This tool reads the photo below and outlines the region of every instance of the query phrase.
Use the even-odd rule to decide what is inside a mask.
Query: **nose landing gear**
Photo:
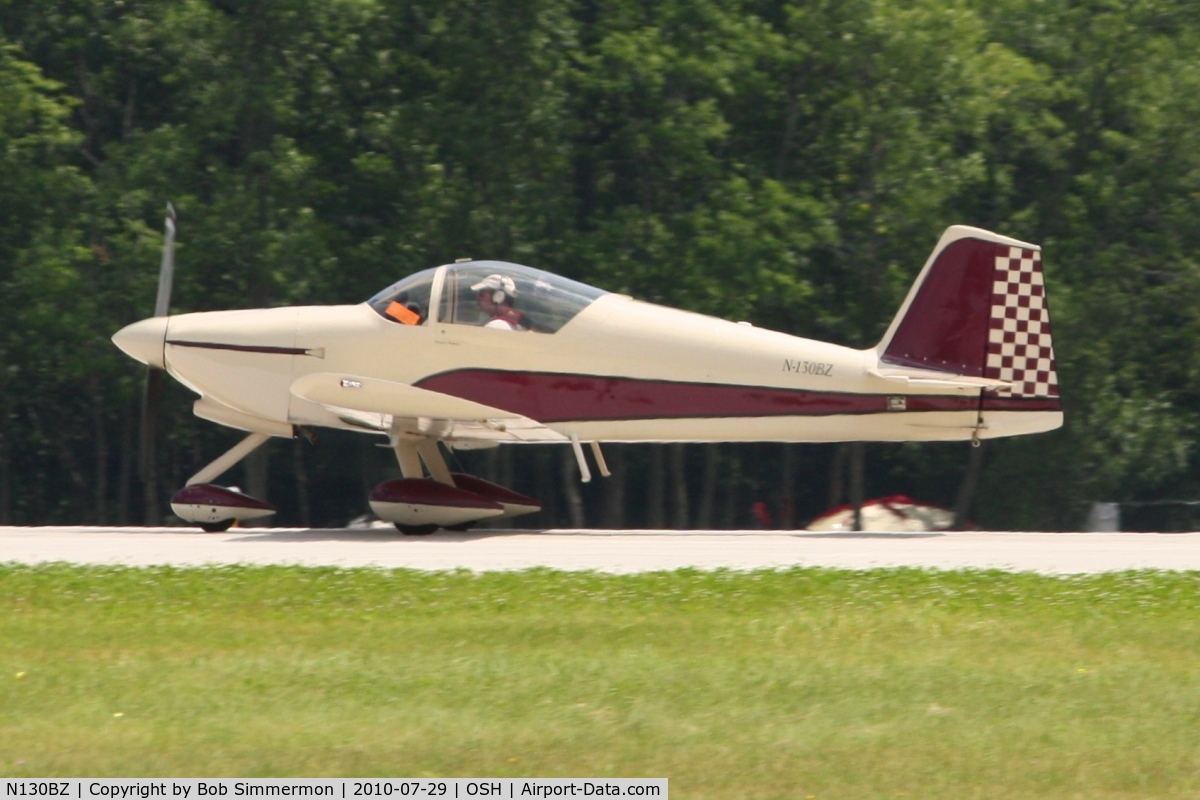
[[[171,508],[180,519],[197,524],[205,532],[218,532],[230,529],[233,522],[261,518],[276,513],[275,507],[266,502],[232,489],[207,482],[216,478],[270,438],[268,434],[252,433],[191,478],[185,487],[174,494],[171,499]]]
[[[383,482],[370,493],[369,502],[374,513],[406,535],[427,535],[441,528],[464,532],[484,519],[516,516],[541,511],[541,501],[473,476],[449,471],[436,440],[430,437],[393,434],[393,445],[404,477]],[[269,439],[270,434],[252,433],[196,474],[171,499],[172,510],[180,518],[210,532],[227,531],[234,522],[260,518],[276,513],[275,507],[262,500],[210,482],[232,467]],[[424,477],[426,468],[431,477]]]
[[[175,514],[186,521],[197,523],[205,532],[219,532],[229,529],[233,522],[260,518],[276,513],[275,506],[235,490],[211,484],[195,484],[180,490],[171,498],[171,507]]]

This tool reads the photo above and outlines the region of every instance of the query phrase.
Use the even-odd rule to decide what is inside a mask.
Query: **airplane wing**
[[[318,373],[301,377],[292,384],[291,392],[301,399],[324,406],[351,425],[382,431],[395,427],[403,432],[439,438],[457,447],[484,446],[498,442],[568,441],[567,437],[528,417],[461,398],[400,383],[372,378],[334,373]]]

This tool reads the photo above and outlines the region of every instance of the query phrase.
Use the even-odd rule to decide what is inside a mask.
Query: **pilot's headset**
[[[472,291],[478,292],[486,290],[492,290],[491,299],[493,303],[498,304],[514,299],[517,294],[515,282],[511,278],[498,274],[493,274],[488,276],[482,281],[472,286]]]

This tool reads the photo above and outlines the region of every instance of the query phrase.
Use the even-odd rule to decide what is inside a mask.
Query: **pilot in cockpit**
[[[517,293],[515,282],[509,277],[496,273],[471,286],[472,291],[476,292],[479,308],[487,319],[483,327],[494,329],[518,331],[529,330],[531,326],[525,315],[513,308]]]

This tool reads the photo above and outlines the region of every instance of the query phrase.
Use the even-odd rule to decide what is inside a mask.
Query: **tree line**
[[[658,0],[145,0],[0,0],[0,524],[138,522],[237,435],[192,418],[188,392],[171,387],[158,443],[163,496],[143,501],[135,454],[143,372],[108,342],[113,331],[152,312],[164,205],[169,199],[180,212],[174,311],[360,301],[403,275],[461,257],[511,259],[640,298],[857,347],[875,344],[944,227],[961,222],[1042,244],[1067,425],[1055,433],[990,443],[973,457],[965,444],[866,445],[862,461],[843,445],[613,446],[618,477],[580,487],[559,447],[463,454],[464,465],[547,500],[541,523],[745,527],[755,502],[770,510],[773,524],[797,525],[846,497],[857,471],[869,494],[901,493],[961,508],[983,527],[1075,528],[1090,501],[1193,498],[1200,381],[1200,224],[1200,7],[1186,0]],[[246,463],[241,482],[281,505],[280,522],[336,525],[365,510],[365,492],[394,468],[371,439],[332,432],[315,444],[279,442]]]

